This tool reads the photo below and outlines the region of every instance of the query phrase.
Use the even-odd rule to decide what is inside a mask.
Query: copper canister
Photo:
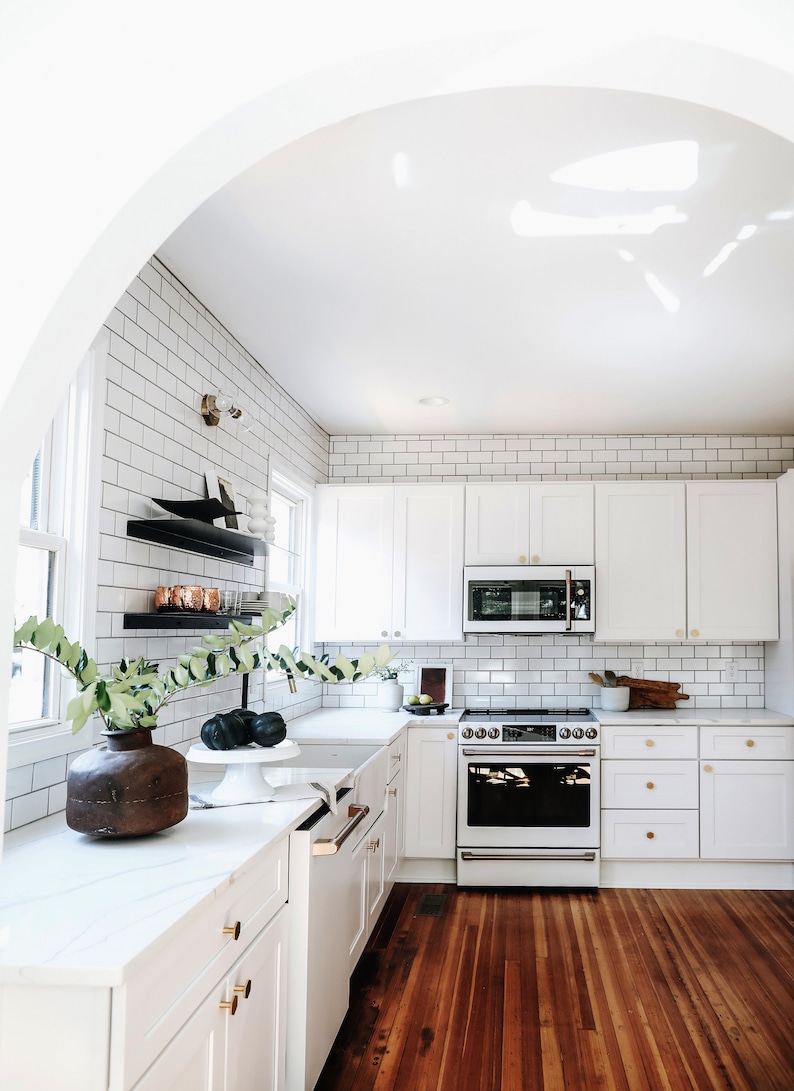
[[[171,587],[163,586],[158,586],[155,592],[155,609],[159,610],[164,607],[167,607],[171,605],[170,597],[172,589]]]
[[[208,587],[203,589],[203,610],[215,614],[218,610],[220,602],[220,595],[218,587]]]

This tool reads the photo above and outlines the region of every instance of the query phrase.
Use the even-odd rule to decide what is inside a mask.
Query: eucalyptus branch
[[[146,661],[143,656],[131,661],[124,659],[107,674],[100,674],[96,663],[79,644],[67,641],[62,627],[48,617],[40,623],[34,615],[15,631],[13,646],[36,651],[56,662],[76,681],[78,693],[68,704],[66,715],[75,734],[93,714],[98,714],[108,730],[130,730],[156,727],[159,713],[172,697],[193,687],[207,685],[223,677],[263,669],[332,684],[357,681],[382,668],[392,657],[389,647],[383,643],[374,653],[365,651],[358,660],[338,655],[332,665],[327,654],[317,659],[307,652],[294,653],[282,644],[276,653],[269,651],[265,642],[267,635],[283,625],[296,609],[295,601],[289,598],[287,610],[264,609],[258,624],[232,620],[226,632],[204,635],[200,645],[179,656],[175,665],[160,672],[159,664]]]

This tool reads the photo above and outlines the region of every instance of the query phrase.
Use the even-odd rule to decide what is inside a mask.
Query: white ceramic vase
[[[399,710],[403,704],[404,692],[404,686],[395,680],[387,680],[380,683],[378,689],[378,705],[382,710],[395,712]]]
[[[602,687],[600,691],[601,697],[601,708],[607,711],[627,711],[630,699],[630,687],[626,686],[618,686],[616,687]]]

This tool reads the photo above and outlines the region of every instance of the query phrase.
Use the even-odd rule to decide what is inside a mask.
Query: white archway
[[[303,134],[359,112],[415,98],[497,86],[549,84],[608,87],[668,95],[734,113],[794,141],[794,18],[784,25],[778,5],[759,0],[752,7],[728,0],[605,1],[596,6],[585,0],[530,5],[526,0],[493,0],[488,6],[451,0],[406,1],[387,12],[365,0],[301,0],[281,6],[259,0],[230,0],[222,7],[199,0],[139,0],[134,4],[96,0],[41,0],[8,8],[0,41],[0,100],[11,107],[2,124],[2,287],[5,360],[0,398],[0,479],[4,495],[15,499],[27,464],[79,360],[117,299],[157,246],[210,194],[257,160]],[[0,524],[0,553],[6,578],[0,585],[0,626],[11,626],[16,534],[12,519]],[[4,781],[5,724],[0,727],[0,780]],[[0,709],[5,709],[7,678],[0,671]]]

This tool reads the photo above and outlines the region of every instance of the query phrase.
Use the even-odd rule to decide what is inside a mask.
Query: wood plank
[[[777,891],[602,890],[598,894],[509,891],[460,891],[439,885],[397,884],[353,979],[351,1007],[316,1091],[664,1091],[791,1091],[794,1057],[794,894]],[[439,918],[413,916],[420,894],[449,892],[444,912]]]

